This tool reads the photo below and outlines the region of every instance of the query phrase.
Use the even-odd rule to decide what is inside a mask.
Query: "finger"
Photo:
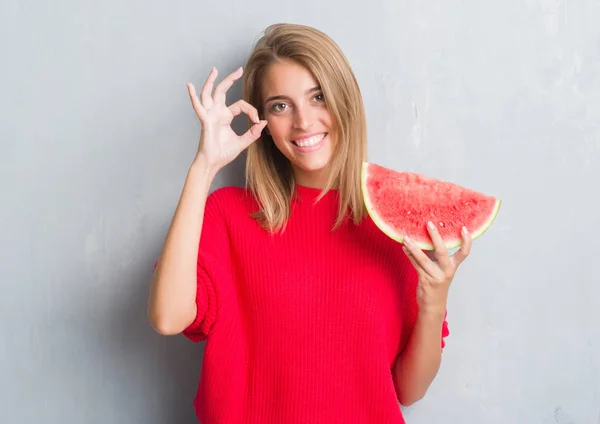
[[[201,93],[201,97],[202,105],[207,109],[211,108],[213,104],[212,93],[214,83],[218,75],[218,70],[214,66],[210,72],[204,85]]]
[[[472,244],[472,237],[465,226],[461,231],[462,245],[460,249],[452,256],[452,259],[457,266],[461,264],[469,255]]]
[[[257,124],[261,122],[259,118],[257,109],[245,101],[244,100],[240,100],[229,106],[229,108],[232,113],[234,117],[237,116],[243,112],[243,113],[247,114],[254,123]]]
[[[260,136],[268,121],[264,120],[258,123],[253,125],[249,130],[240,137],[244,149],[257,140]]]
[[[428,231],[432,240],[434,248],[433,256],[443,270],[446,270],[450,264],[450,258],[449,260],[448,250],[437,228],[433,222],[429,221],[427,225]]]
[[[437,265],[417,246],[416,246],[412,240],[407,237],[404,237],[404,244],[406,248],[408,253],[413,256],[415,260],[425,273],[434,278],[438,277],[441,271]]]
[[[235,82],[237,80],[242,76],[243,72],[243,68],[241,67],[235,71],[218,84],[215,90],[213,99],[215,103],[225,104],[226,98],[226,94],[227,92]]]
[[[403,246],[403,249],[407,257],[412,264],[416,271],[419,277],[419,279],[423,279],[421,278],[427,275],[427,274],[422,268],[421,266],[410,252],[406,246]]]
[[[198,117],[203,122],[206,115],[206,111],[202,105],[201,105],[196,93],[194,85],[190,83],[187,83],[188,91],[189,96],[193,107]]]

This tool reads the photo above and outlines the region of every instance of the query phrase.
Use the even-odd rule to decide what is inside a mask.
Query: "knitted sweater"
[[[391,370],[409,337],[417,315],[416,292],[417,274],[398,243],[384,235],[367,216],[357,227],[350,219],[339,229],[331,231],[337,215],[338,193],[330,190],[318,203],[314,202],[321,190],[298,186],[298,198],[293,199],[291,217],[283,234],[269,234],[249,214],[258,210],[257,202],[242,188],[228,187],[215,190],[207,200],[198,256],[197,281],[197,317],[183,333],[194,342],[206,340],[202,371],[194,403],[198,420],[203,424],[293,424],[376,423],[399,424],[404,422],[397,398]],[[448,332],[445,320],[441,336],[442,348]]]

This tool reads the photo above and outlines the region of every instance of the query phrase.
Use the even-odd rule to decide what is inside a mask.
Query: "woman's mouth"
[[[304,153],[312,152],[318,150],[324,143],[327,137],[328,133],[321,133],[308,137],[292,140],[292,143],[297,151]]]

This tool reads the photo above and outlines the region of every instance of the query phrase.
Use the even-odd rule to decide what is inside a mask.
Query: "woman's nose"
[[[304,130],[308,128],[312,125],[312,119],[313,119],[311,115],[310,108],[303,106],[297,107],[294,116],[294,120],[293,127],[299,129]]]

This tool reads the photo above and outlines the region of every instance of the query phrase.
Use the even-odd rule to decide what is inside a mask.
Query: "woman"
[[[398,403],[409,405],[423,397],[438,371],[447,330],[445,318],[448,289],[457,267],[467,257],[472,241],[464,230],[462,249],[450,257],[433,225],[429,229],[436,248],[431,258],[408,241],[402,246],[381,233],[365,213],[360,188],[360,168],[366,156],[366,123],[360,92],[350,66],[336,44],[323,33],[307,26],[284,24],[269,27],[252,52],[245,70],[238,69],[213,88],[218,74],[213,68],[198,98],[194,86],[188,83],[189,97],[202,126],[199,149],[190,169],[153,278],[149,302],[149,321],[160,334],[170,335],[182,333],[195,342],[206,340],[202,373],[194,404],[200,423],[404,423]],[[225,187],[208,194],[214,176],[247,147],[247,188]],[[243,75],[244,100],[226,106],[226,92]],[[250,129],[240,137],[230,127],[233,117],[243,113],[250,117]]]

